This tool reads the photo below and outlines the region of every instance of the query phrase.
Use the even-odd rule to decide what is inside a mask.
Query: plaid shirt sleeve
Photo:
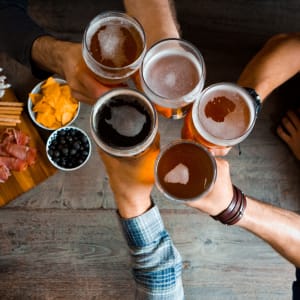
[[[133,274],[137,285],[136,294],[136,299],[142,299],[177,300],[184,299],[184,295],[181,274],[182,262],[181,257],[164,226],[161,216],[157,207],[155,204],[152,208],[142,215],[131,219],[124,219],[120,218],[120,222],[132,256],[133,262]]]

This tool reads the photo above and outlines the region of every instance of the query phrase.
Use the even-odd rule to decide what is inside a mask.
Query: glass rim
[[[217,167],[216,160],[209,150],[205,147],[199,143],[196,142],[192,140],[184,139],[178,139],[169,143],[162,148],[161,149],[155,161],[154,170],[155,181],[155,185],[160,192],[164,196],[169,200],[174,201],[180,203],[185,203],[197,201],[209,193],[213,187],[217,177]],[[158,170],[159,162],[161,158],[165,153],[166,151],[175,146],[180,144],[189,144],[193,145],[197,147],[206,154],[210,161],[212,165],[213,169],[213,177],[211,182],[208,188],[201,193],[195,197],[183,199],[175,196],[167,192],[162,186],[158,177]]]
[[[219,82],[210,85],[203,89],[199,97],[195,102],[192,108],[192,121],[197,131],[201,136],[205,140],[210,143],[214,145],[224,147],[228,147],[236,145],[244,140],[251,132],[256,122],[257,114],[255,108],[255,104],[253,99],[251,95],[242,87],[235,83],[231,82]],[[220,138],[208,132],[201,123],[199,113],[201,101],[206,94],[210,91],[216,87],[222,87],[220,86],[234,87],[242,97],[250,100],[245,102],[253,104],[254,109],[252,114],[253,118],[249,125],[244,133],[234,138]],[[200,132],[204,131],[206,135],[205,138]]]
[[[180,106],[184,106],[194,102],[196,98],[191,101],[184,101],[181,99],[195,95],[199,94],[203,88],[206,78],[206,70],[204,58],[202,54],[198,48],[190,42],[184,39],[180,38],[167,38],[158,41],[151,46],[146,52],[143,59],[140,69],[140,73],[142,82],[146,87],[146,89],[150,91],[154,96],[160,99],[163,104],[153,99],[150,100],[161,106],[164,106],[168,108],[178,108],[178,105],[185,104]],[[145,79],[144,75],[145,63],[147,56],[151,54],[151,51],[157,47],[168,42],[176,42],[182,44],[194,52],[191,54],[197,59],[197,63],[200,65],[201,73],[200,80],[198,84],[187,94],[181,96],[175,99],[173,98],[170,100],[154,91],[149,86]],[[172,106],[168,106],[169,103]]]
[[[153,143],[158,132],[158,119],[156,110],[150,100],[142,93],[136,90],[129,88],[115,88],[108,91],[99,97],[95,104],[93,105],[90,116],[90,123],[91,133],[94,140],[98,147],[107,153],[113,156],[118,157],[133,157],[142,153]],[[102,106],[107,102],[113,97],[122,95],[126,95],[136,97],[145,103],[146,103],[148,112],[151,113],[151,128],[149,133],[143,141],[133,146],[129,147],[112,147],[103,142],[96,134],[96,118],[98,110]]]
[[[132,68],[140,60],[144,57],[146,50],[146,35],[143,27],[139,21],[134,17],[127,14],[123,12],[117,11],[107,11],[102,13],[101,13],[94,17],[88,24],[85,29],[83,37],[83,48],[86,49],[86,53],[91,61],[100,67],[106,70],[111,71],[120,71],[124,70],[128,68]],[[115,17],[120,19],[125,18],[127,21],[135,26],[140,34],[143,44],[143,48],[140,54],[137,59],[130,64],[122,67],[110,67],[103,64],[98,61],[91,55],[87,42],[87,35],[91,25],[95,24],[102,17],[104,18]],[[115,76],[114,78],[118,79],[129,76],[126,73],[126,76]],[[134,70],[130,74],[136,72],[136,67]],[[103,76],[102,74],[100,75],[106,78],[106,76]]]

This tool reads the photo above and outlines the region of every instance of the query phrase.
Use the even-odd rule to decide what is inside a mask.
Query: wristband
[[[242,191],[235,186],[233,184],[233,196],[232,200],[227,208],[217,215],[215,216],[210,216],[214,219],[221,222],[222,223],[228,225],[233,225],[236,223],[243,217],[247,202],[246,203],[246,198]]]
[[[260,112],[261,108],[261,104],[262,102],[260,97],[256,91],[255,90],[255,89],[248,87],[243,87],[249,94],[254,100],[256,105],[256,114],[258,114]]]

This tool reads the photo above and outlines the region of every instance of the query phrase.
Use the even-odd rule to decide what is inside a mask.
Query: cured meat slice
[[[9,169],[5,164],[1,164],[0,162],[0,183],[2,183],[6,181],[11,174]]]
[[[22,171],[26,169],[28,165],[27,161],[19,159],[19,158],[10,157],[4,156],[0,156],[0,165],[5,165],[9,170],[14,171]]]
[[[34,148],[29,146],[30,137],[23,132],[19,130],[12,128],[6,128],[0,135],[0,182],[5,182],[10,175],[10,171],[24,171],[29,166],[35,163],[37,156],[37,150]]]

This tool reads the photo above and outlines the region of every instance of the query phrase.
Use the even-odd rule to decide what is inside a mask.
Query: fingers
[[[281,139],[287,143],[289,143],[291,139],[290,135],[285,132],[281,125],[280,124],[277,128],[277,133]]]
[[[282,140],[287,144],[297,159],[300,160],[300,119],[295,112],[291,111],[288,111],[286,115],[282,120],[282,124],[278,126],[277,131],[277,133]]]

